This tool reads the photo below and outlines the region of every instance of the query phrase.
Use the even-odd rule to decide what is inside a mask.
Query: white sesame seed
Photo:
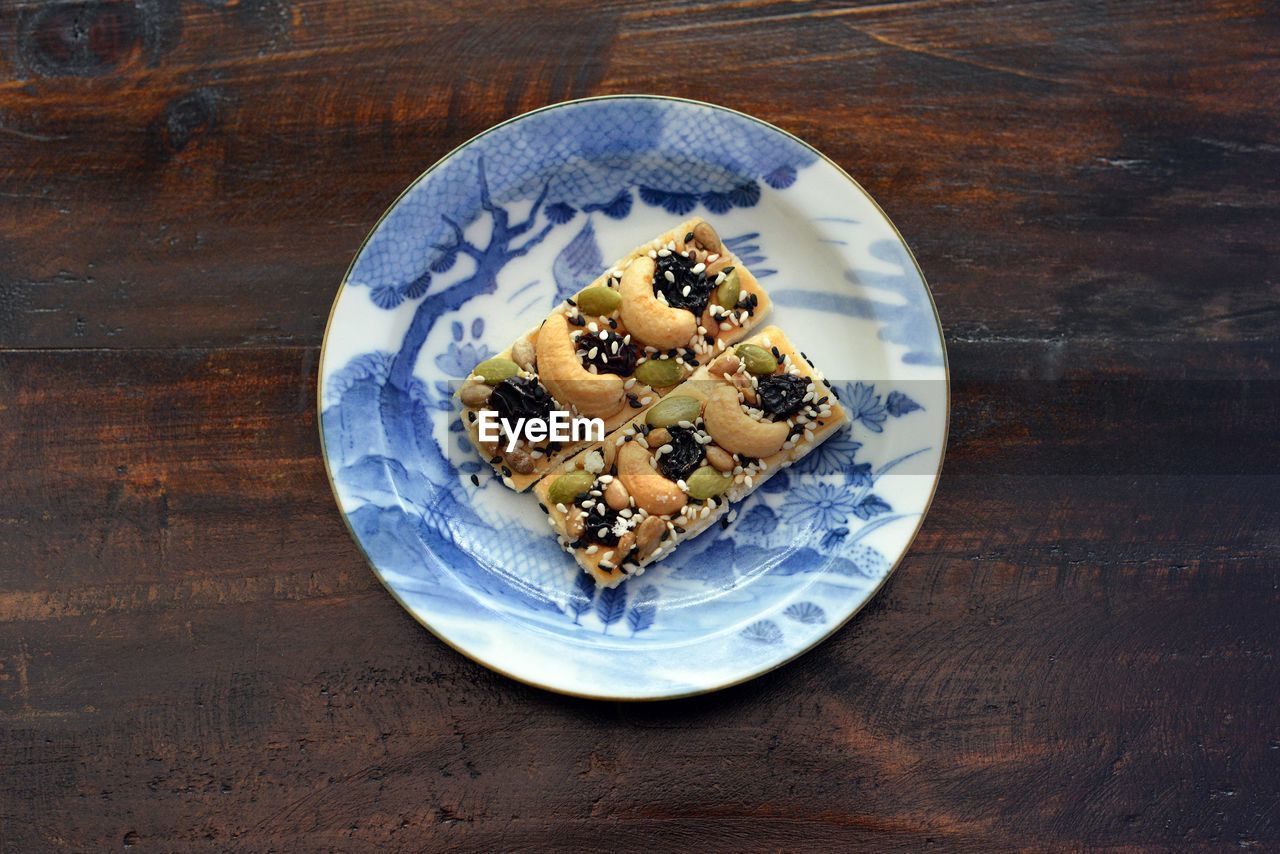
[[[673,272],[669,270],[664,272],[664,276],[668,283],[675,283],[675,277]]]
[[[695,274],[703,272],[706,268],[705,264],[700,262],[696,264],[692,267],[691,272]]]

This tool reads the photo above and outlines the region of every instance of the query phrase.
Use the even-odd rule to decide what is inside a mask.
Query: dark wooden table
[[[554,845],[599,850],[1135,846],[1280,848],[1280,36],[1275,2],[959,3],[907,0],[847,9],[821,3],[417,3],[404,0],[135,0],[64,3],[9,0],[0,11],[0,849],[527,849]],[[855,621],[797,663],[719,695],[663,704],[619,705],[565,699],[511,682],[466,660],[425,633],[376,582],[339,520],[320,460],[314,403],[318,349],[334,289],[366,232],[403,187],[444,152],[506,116],[571,97],[641,91],[701,98],[754,113],[808,139],[859,178],[898,223],[931,281],[945,326],[954,381],[952,439],[940,490],[919,538],[885,590]]]

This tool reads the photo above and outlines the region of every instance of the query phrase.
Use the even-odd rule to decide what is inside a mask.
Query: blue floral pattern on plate
[[[553,690],[599,698],[648,699],[699,693],[749,679],[809,649],[868,601],[906,550],[932,495],[945,442],[948,405],[944,349],[930,295],[909,251],[876,204],[838,168],[793,137],[750,117],[703,103],[627,95],[566,103],[505,122],[458,149],[418,179],[379,222],[352,265],[334,306],[320,368],[321,431],[335,494],[353,534],[383,582],[416,618],[452,646],[498,671]],[[556,543],[534,501],[501,487],[473,452],[451,401],[451,384],[530,327],[630,247],[695,212],[711,218],[731,248],[771,289],[777,322],[826,372],[852,416],[852,426],[742,501],[735,523],[706,530],[639,578],[613,590],[599,591]]]

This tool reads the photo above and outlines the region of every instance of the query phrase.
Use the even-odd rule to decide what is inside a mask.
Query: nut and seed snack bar
[[[602,446],[581,452],[536,484],[535,493],[562,545],[601,587],[615,587],[729,513],[731,504],[744,498],[778,471],[798,461],[848,423],[848,416],[823,376],[777,327],[769,326],[749,340],[719,354],[659,402],[609,435]]]
[[[470,440],[508,486],[521,492],[587,443],[522,440],[508,453],[505,439],[497,444],[480,441],[478,414],[487,410],[514,423],[519,418],[547,418],[552,410],[565,410],[572,415],[602,419],[608,433],[644,411],[757,325],[770,308],[770,300],[755,278],[724,244],[712,225],[695,217],[633,250],[500,354],[478,365],[457,393]]]

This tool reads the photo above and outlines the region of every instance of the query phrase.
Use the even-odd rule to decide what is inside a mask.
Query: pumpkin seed
[[[579,309],[586,315],[597,316],[606,316],[617,310],[621,302],[621,295],[616,291],[606,286],[594,286],[585,289],[578,294],[575,300]]]
[[[681,380],[683,372],[678,364],[672,359],[650,359],[637,368],[634,375],[639,381],[653,388],[664,388],[676,385]]]
[[[561,475],[552,484],[548,492],[548,499],[551,504],[572,504],[578,496],[589,491],[595,483],[596,476],[589,472],[579,470]]]
[[[735,351],[743,362],[750,373],[756,375],[770,375],[777,369],[778,363],[770,351],[753,344],[738,344]]]
[[[717,497],[727,490],[734,480],[731,476],[723,474],[711,466],[701,466],[686,479],[687,490],[690,497],[701,500]]]
[[[684,395],[673,395],[665,398],[649,410],[646,415],[646,423],[652,427],[669,427],[681,421],[693,422],[699,417],[701,410],[701,402],[695,398]]]
[[[733,308],[739,300],[741,289],[739,274],[737,270],[733,269],[727,275],[724,281],[716,289],[716,302],[721,306],[727,308]]]
[[[508,359],[497,357],[480,362],[471,372],[482,379],[488,385],[495,385],[518,374],[520,369],[516,363]]]

